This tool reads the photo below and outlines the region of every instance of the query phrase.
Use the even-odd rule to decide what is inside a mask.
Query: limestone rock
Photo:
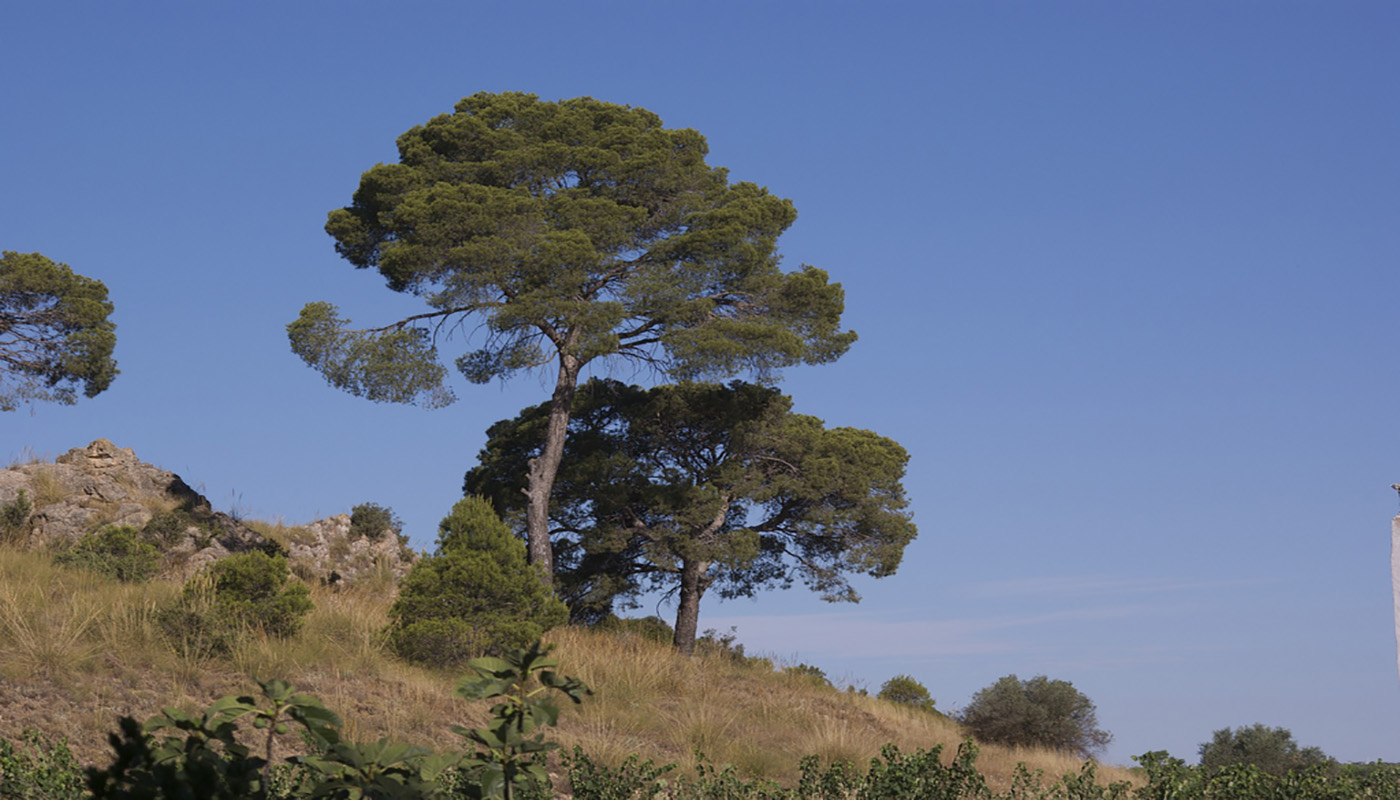
[[[27,522],[6,537],[10,544],[65,547],[83,535],[113,525],[145,529],[158,516],[162,532],[160,543],[166,555],[165,571],[184,578],[218,557],[258,549],[276,551],[277,545],[224,513],[214,511],[208,500],[187,485],[179,476],[139,460],[131,448],[120,448],[104,438],[82,448],[75,448],[55,458],[53,463],[28,463],[0,471],[0,508],[16,502],[22,490],[31,509]]]
[[[374,575],[396,582],[406,574],[417,558],[394,531],[387,529],[372,537],[353,535],[350,515],[342,514],[290,529],[286,543],[294,572],[308,580],[315,579],[328,584],[352,583]]]

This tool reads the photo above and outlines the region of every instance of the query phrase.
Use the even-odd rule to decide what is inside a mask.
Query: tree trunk
[[[548,505],[562,457],[572,405],[582,364],[576,356],[561,352],[558,376],[551,403],[544,444],[539,456],[530,460],[526,491],[527,499],[526,518],[528,558],[531,563],[537,566],[546,585],[553,585],[553,553],[549,532]]]
[[[675,649],[682,654],[688,656],[693,654],[697,636],[699,603],[708,584],[707,575],[711,562],[688,559],[682,561],[681,583],[673,643]]]
[[[673,644],[674,648],[684,655],[689,656],[693,654],[697,635],[699,603],[710,582],[708,571],[713,562],[690,555],[682,556],[681,583]],[[731,499],[728,494],[722,494],[719,498],[717,511],[711,521],[694,536],[701,552],[706,552],[727,520]]]

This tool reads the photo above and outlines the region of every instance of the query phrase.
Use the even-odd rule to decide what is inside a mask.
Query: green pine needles
[[[441,522],[437,554],[421,559],[400,584],[398,597],[390,611],[389,644],[400,657],[421,664],[439,667],[459,666],[475,656],[499,655],[511,649],[525,647],[548,630],[568,621],[568,609],[541,580],[538,571],[526,562],[524,545],[481,497],[469,497],[455,504],[451,514]]]

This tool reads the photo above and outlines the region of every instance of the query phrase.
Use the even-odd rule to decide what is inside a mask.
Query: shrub
[[[294,635],[313,606],[306,584],[291,580],[286,557],[256,551],[220,559],[188,582],[176,604],[162,611],[160,617],[162,627],[178,648],[195,655],[206,656],[226,653],[234,640],[245,631],[252,630],[271,636],[286,637]]]
[[[877,696],[880,699],[914,708],[922,711],[933,712],[935,702],[926,687],[909,675],[898,675],[891,678],[882,684]]]
[[[568,621],[568,610],[526,561],[524,546],[482,498],[470,497],[458,502],[440,525],[437,554],[419,560],[400,584],[399,595],[390,610],[389,644],[404,659],[433,666],[453,666],[478,656],[524,647],[539,638],[544,632]]]
[[[1010,674],[976,693],[961,715],[960,720],[976,738],[982,741],[1018,746],[1037,746],[1074,753],[1087,757],[1103,749],[1112,739],[1112,735],[1097,728],[1095,705],[1069,682],[1038,676],[1028,681],[1022,681]]]
[[[28,729],[22,732],[19,746],[5,739],[0,739],[0,798],[22,800],[80,800],[87,797],[84,769],[74,756],[63,739],[51,740],[34,730]]]
[[[608,616],[594,627],[598,630],[622,636],[629,636],[664,644],[671,644],[674,638],[674,629],[657,615],[639,618],[624,618],[615,616]]]
[[[387,531],[399,536],[402,529],[402,522],[390,508],[373,503],[364,503],[353,507],[351,516],[350,539],[363,538],[378,541]]]
[[[784,667],[783,672],[788,675],[794,676],[808,680],[817,685],[830,688],[832,685],[823,670],[815,666],[803,663],[792,666]]]
[[[1275,728],[1256,724],[1234,730],[1227,728],[1214,731],[1211,741],[1199,745],[1200,765],[1207,773],[1213,773],[1232,765],[1252,765],[1265,772],[1275,775],[1283,775],[1291,771],[1330,764],[1332,760],[1316,747],[1301,748],[1294,740],[1291,731],[1282,727]]]
[[[25,490],[20,489],[15,500],[0,507],[0,544],[13,546],[23,543],[28,533],[28,522],[32,507]]]
[[[158,573],[161,557],[160,552],[153,544],[144,540],[136,529],[128,526],[106,528],[99,532],[85,534],[71,549],[57,554],[54,559],[58,564],[85,569],[126,582],[142,582]]]

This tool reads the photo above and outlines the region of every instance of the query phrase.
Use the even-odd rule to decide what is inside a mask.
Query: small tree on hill
[[[1294,740],[1291,731],[1282,727],[1269,727],[1258,723],[1233,730],[1228,727],[1214,731],[1211,741],[1199,745],[1200,764],[1203,769],[1212,773],[1233,764],[1251,764],[1268,773],[1282,775],[1292,770],[1327,764],[1332,760],[1316,747],[1301,748]]]
[[[935,703],[927,688],[909,675],[897,675],[886,681],[881,687],[877,696],[880,699],[928,712],[933,712]]]
[[[538,569],[527,563],[524,544],[514,536],[483,498],[469,497],[458,502],[441,524],[436,555],[419,560],[400,584],[398,597],[390,610],[390,645],[404,659],[434,666],[453,666],[480,656],[527,646],[548,630],[568,621],[568,610],[539,579]]]
[[[34,400],[74,404],[79,388],[87,398],[106,390],[118,372],[112,354],[115,344],[114,324],[108,318],[113,309],[104,283],[76,274],[65,264],[55,262],[38,253],[24,254],[6,251],[0,254],[0,411],[14,410],[22,402]]]
[[[1098,728],[1095,705],[1069,682],[1039,676],[1023,682],[1014,675],[1009,675],[976,693],[958,720],[980,741],[1017,746],[1034,746],[1074,753],[1087,758],[1103,750],[1112,739],[1111,734]]]

